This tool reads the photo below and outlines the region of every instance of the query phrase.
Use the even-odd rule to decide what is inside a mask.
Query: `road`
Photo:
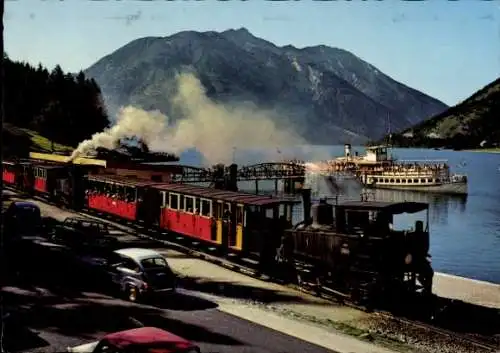
[[[134,304],[104,294],[93,284],[82,280],[67,261],[67,251],[39,237],[29,241],[23,245],[20,255],[13,256],[8,263],[7,274],[2,289],[4,307],[12,314],[6,322],[3,346],[10,352],[41,352],[48,353],[65,351],[66,347],[80,344],[100,338],[106,333],[136,327],[140,325],[160,327],[193,341],[199,345],[203,352],[209,352],[302,353],[320,353],[332,351],[298,339],[226,313],[218,309],[218,305],[199,292],[180,289],[179,294],[165,301],[154,305]]]
[[[195,310],[187,309],[181,302],[178,309],[175,304],[168,309],[136,304],[132,304],[95,293],[88,293],[73,299],[63,294],[52,294],[42,288],[37,291],[27,291],[17,287],[7,287],[4,291],[4,301],[23,307],[15,317],[28,325],[29,330],[24,329],[24,334],[17,331],[10,335],[9,339],[17,338],[14,344],[9,345],[9,352],[63,352],[67,346],[80,344],[100,337],[107,332],[136,327],[141,324],[163,328],[195,342],[199,345],[203,352],[236,352],[275,353],[282,352],[313,353],[332,352],[325,349],[224,313],[215,308],[210,308],[210,303],[204,303],[208,308],[204,309],[200,307]],[[193,301],[195,297],[190,294],[188,298]]]

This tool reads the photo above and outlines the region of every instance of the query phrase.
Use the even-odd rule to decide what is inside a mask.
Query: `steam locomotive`
[[[67,207],[108,214],[127,222],[161,230],[166,238],[178,234],[210,245],[222,252],[258,259],[261,270],[303,284],[312,284],[319,288],[325,286],[342,293],[357,302],[377,302],[421,294],[431,294],[433,273],[429,258],[428,204],[412,202],[389,203],[385,202],[353,201],[332,205],[323,200],[311,207],[310,190],[303,190],[304,221],[292,227],[292,213],[299,201],[191,185],[174,183],[151,176],[148,180],[137,178],[138,171],[132,171],[126,175],[102,174],[106,166],[47,163],[36,161],[7,162],[3,161],[3,183],[19,190],[44,197]],[[417,221],[413,229],[396,230],[392,227],[394,215],[402,213],[423,213],[426,219]]]

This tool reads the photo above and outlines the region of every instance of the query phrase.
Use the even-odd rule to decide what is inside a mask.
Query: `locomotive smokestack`
[[[310,223],[311,215],[311,189],[309,188],[303,188],[302,191],[303,209],[304,213],[303,217],[305,222],[308,224]]]

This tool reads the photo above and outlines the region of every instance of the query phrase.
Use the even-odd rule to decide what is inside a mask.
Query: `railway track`
[[[402,327],[407,327],[427,332],[433,335],[467,344],[486,352],[500,353],[500,346],[475,338],[419,320],[410,319],[381,310],[372,310],[349,301],[347,296],[331,288],[324,286],[319,287],[310,283],[305,283],[301,286],[294,284],[287,283],[277,278],[261,274],[256,266],[235,254],[222,255],[214,248],[203,244],[203,243],[179,236],[173,237],[169,233],[149,228],[102,213],[87,209],[77,213],[77,214],[104,222],[113,227],[127,234],[162,244],[174,250],[193,256],[243,274],[262,280],[275,283],[313,295],[337,303],[367,312],[372,312],[374,316],[391,321]],[[60,206],[53,203],[42,197],[36,196],[29,196],[46,204],[61,208]],[[7,187],[5,188],[19,195],[17,190]],[[169,236],[169,240],[162,239]],[[441,310],[438,306],[435,311]],[[69,211],[74,212],[74,210],[68,209]]]

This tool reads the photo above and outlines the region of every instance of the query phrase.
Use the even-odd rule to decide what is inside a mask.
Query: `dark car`
[[[115,249],[118,242],[116,238],[110,235],[109,229],[106,223],[101,222],[85,218],[73,217],[69,217],[64,220],[62,224],[57,225],[54,229],[51,239],[56,242],[66,245],[76,250],[80,250],[84,249],[91,250],[96,250],[105,247]]]
[[[5,238],[10,241],[14,241],[19,239],[23,236],[28,236],[37,235],[41,230],[42,224],[42,220],[40,208],[35,204],[31,202],[17,201],[13,201],[9,206],[3,215]]]
[[[164,257],[154,250],[138,248],[126,248],[111,252],[105,257],[99,257],[91,255],[80,258],[93,282],[99,282],[105,287],[113,289],[118,291],[130,301],[136,301],[140,298],[152,298],[162,294],[171,294],[175,293],[176,283],[176,277]]]

